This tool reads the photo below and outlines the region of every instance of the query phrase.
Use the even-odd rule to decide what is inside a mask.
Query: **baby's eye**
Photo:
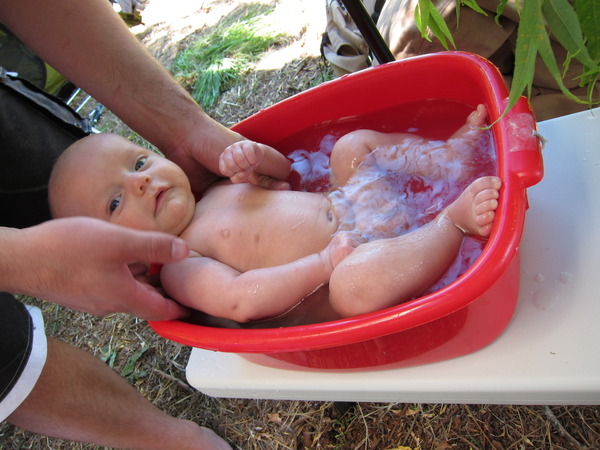
[[[147,160],[147,157],[141,157],[135,162],[135,166],[134,167],[135,171],[139,171],[145,164]]]
[[[109,205],[109,209],[110,213],[112,213],[117,209],[119,205],[121,200],[121,196],[118,196],[111,200],[110,204]]]

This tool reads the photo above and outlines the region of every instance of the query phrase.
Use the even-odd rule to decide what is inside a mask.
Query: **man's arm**
[[[218,157],[223,149],[242,137],[209,117],[134,36],[106,0],[62,0],[58,3],[44,0],[5,0],[0,3],[0,21],[6,25],[42,58],[73,82],[106,106],[133,129],[164,152],[168,157],[182,166],[192,181],[197,192],[202,192],[218,175]]]
[[[100,315],[116,312],[127,312],[142,318],[154,320],[166,320],[186,315],[186,310],[175,302],[165,298],[152,286],[133,277],[128,265],[137,261],[172,262],[188,256],[187,243],[178,238],[162,233],[133,230],[89,218],[69,218],[50,221],[37,226],[25,229],[0,228],[0,290],[36,296],[78,310]]]

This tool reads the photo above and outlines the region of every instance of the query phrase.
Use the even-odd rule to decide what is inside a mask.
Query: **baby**
[[[389,216],[390,228],[384,223],[376,225],[376,239],[372,237],[368,214],[360,214],[354,189],[345,195],[343,187],[351,185],[361,172],[380,168],[385,171],[395,164],[397,170],[432,176],[444,176],[439,167],[463,156],[476,144],[487,113],[482,105],[469,116],[466,124],[447,141],[436,146],[424,147],[425,140],[412,134],[395,133],[387,134],[366,130],[355,131],[341,138],[334,146],[330,159],[332,191],[328,194],[283,190],[268,190],[244,181],[253,180],[269,165],[281,163],[283,156],[271,147],[250,141],[241,141],[225,149],[218,165],[223,175],[231,178],[212,185],[197,204],[184,171],[170,161],[119,136],[107,134],[92,135],[77,142],[66,150],[55,166],[49,186],[50,205],[55,217],[84,215],[143,230],[158,230],[180,236],[187,241],[192,251],[188,259],[163,266],[160,275],[162,286],[168,295],[182,304],[213,316],[245,322],[278,316],[291,309],[320,287],[329,283],[329,304],[338,316],[345,317],[371,312],[414,298],[437,281],[456,257],[465,234],[488,238],[492,228],[501,183],[499,177],[487,176],[476,179],[432,221],[415,230],[399,236],[393,230],[405,219],[401,210]],[[412,147],[429,152],[416,164],[406,157]],[[470,176],[467,164],[457,177]]]

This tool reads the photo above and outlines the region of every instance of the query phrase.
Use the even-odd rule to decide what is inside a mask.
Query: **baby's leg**
[[[349,133],[341,137],[334,145],[330,158],[330,185],[334,188],[345,185],[348,180],[354,173],[363,160],[365,156],[373,150],[370,144],[374,135],[381,134],[374,131],[368,130],[358,130]]]
[[[330,157],[331,179],[331,187],[344,186],[363,161],[370,157],[373,159],[368,164],[376,164],[387,170],[391,164],[393,169],[402,170],[405,162],[401,155],[406,150],[424,139],[415,135],[406,133],[385,133],[372,130],[356,130],[341,137],[334,146]],[[395,149],[382,155],[372,151],[383,148]],[[403,146],[399,144],[407,144]]]
[[[495,211],[498,205],[499,189],[501,185],[501,181],[498,177],[488,176],[479,178],[469,185],[457,199],[440,214],[439,219],[447,219],[465,234],[474,236],[485,237],[489,237],[495,216]]]
[[[484,237],[489,236],[497,202],[500,180],[495,177],[485,177],[475,181],[434,221],[415,231],[395,238],[372,241],[358,247],[336,267],[330,279],[330,299],[333,309],[341,315],[347,317],[379,310],[414,298],[436,282],[445,272],[458,254],[464,235],[464,231]]]
[[[470,174],[462,165],[468,164],[480,144],[479,139],[483,134],[487,111],[485,105],[479,105],[476,110],[469,115],[464,125],[452,135],[448,141],[431,141],[414,134],[404,133],[384,133],[371,130],[358,130],[342,136],[333,147],[330,159],[331,177],[331,184],[333,188],[345,185],[367,155],[372,155],[372,164],[376,164],[384,170],[400,170],[407,173],[439,179],[457,179]],[[372,152],[377,149],[383,150],[378,152]]]
[[[486,125],[486,120],[488,115],[486,106],[482,104],[479,104],[475,111],[471,112],[467,118],[465,124],[460,128],[452,135],[450,139],[458,138],[458,139],[466,137],[470,132],[474,131],[476,132]]]
[[[453,182],[469,182],[482,173],[481,156],[486,154],[489,150],[490,133],[484,129],[487,117],[487,108],[481,103],[467,118],[465,124],[461,127],[445,142],[431,142],[416,149],[418,153],[413,158],[415,165],[413,173],[435,179],[447,180]]]

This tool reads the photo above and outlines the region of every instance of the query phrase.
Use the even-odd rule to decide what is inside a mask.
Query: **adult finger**
[[[133,230],[128,230],[129,234],[121,247],[121,255],[129,261],[141,261],[157,263],[167,263],[183,259],[189,255],[189,248],[186,242],[179,238],[164,233]]]
[[[172,320],[185,317],[189,315],[189,310],[176,302],[161,295],[156,288],[144,283],[136,282],[136,291],[133,295],[135,300],[130,303],[131,307],[129,312],[137,317],[147,320]]]

